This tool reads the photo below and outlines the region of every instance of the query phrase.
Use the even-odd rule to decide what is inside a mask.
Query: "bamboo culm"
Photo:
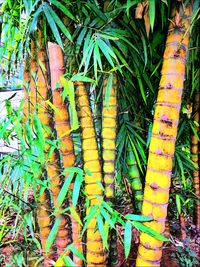
[[[150,222],[146,222],[145,224],[160,233],[163,233],[165,229],[165,222],[167,213],[167,209],[169,197],[169,191],[171,180],[172,166],[172,162],[174,154],[179,117],[185,72],[186,59],[188,47],[189,34],[188,31],[190,22],[191,6],[185,7],[184,14],[180,14],[181,10],[175,14],[174,21],[170,22],[169,30],[166,42],[166,46],[164,54],[164,58],[162,67],[160,84],[154,116],[151,140],[150,142],[148,163],[146,177],[146,183],[144,191],[144,198],[142,208],[142,214],[154,219]],[[145,266],[160,266],[160,262],[162,254],[162,248],[163,242],[142,232],[140,234],[140,244],[138,250],[138,254],[136,262],[136,266],[140,267]]]
[[[64,168],[71,167],[75,165],[75,158],[72,138],[70,134],[70,125],[69,114],[67,108],[67,106],[63,103],[61,94],[63,89],[60,85],[60,79],[63,74],[65,70],[64,65],[64,59],[63,54],[61,48],[57,44],[53,43],[48,43],[49,59],[50,64],[51,80],[51,87],[54,107],[60,112],[54,114],[55,126],[58,138],[60,142],[59,148],[61,156],[61,161]],[[57,235],[56,240],[57,249],[59,249],[58,254],[63,253],[64,250],[69,243],[69,237],[72,233],[72,240],[75,247],[82,253],[81,230],[81,226],[71,217],[71,230],[67,224],[62,226],[58,231]],[[82,266],[83,264],[82,260],[75,255],[73,255],[73,259],[77,266]],[[67,179],[69,175],[65,175],[65,179]],[[71,189],[73,189],[73,185],[71,185]],[[55,200],[55,206],[56,204],[56,198]]]
[[[98,182],[102,183],[102,177],[101,166],[99,158],[96,136],[92,114],[88,96],[86,88],[86,84],[82,82],[75,82],[75,87],[78,107],[79,109],[78,114],[81,128],[82,132],[82,146],[83,156],[85,175],[85,191],[87,195],[90,202],[90,206],[101,205],[102,201],[103,193],[101,188],[98,184]],[[86,258],[88,267],[97,266],[106,267],[106,255],[103,248],[102,239],[100,233],[98,229],[96,230],[97,219],[94,216],[91,220],[88,226],[86,236],[87,234],[87,241]],[[88,214],[90,210],[90,207],[86,209],[86,214]],[[87,172],[89,169],[90,173]],[[96,197],[99,196],[99,198]]]
[[[143,193],[142,184],[140,179],[140,175],[137,163],[135,157],[134,153],[131,147],[131,144],[128,144],[127,148],[126,163],[128,167],[128,172],[129,178],[131,185],[132,190],[134,199],[134,205],[138,213],[141,213],[142,202],[143,198]]]

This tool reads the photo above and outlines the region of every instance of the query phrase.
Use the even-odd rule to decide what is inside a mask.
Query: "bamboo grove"
[[[0,137],[8,143],[13,138],[17,138],[19,148],[16,153],[5,155],[0,161],[0,178],[2,198],[0,198],[1,216],[0,221],[4,223],[4,214],[14,213],[16,230],[15,235],[23,233],[28,248],[25,254],[17,248],[11,261],[12,266],[86,266],[90,267],[97,266],[162,266],[166,247],[173,239],[173,221],[178,220],[180,241],[185,245],[189,234],[189,224],[193,224],[198,233],[200,224],[199,185],[199,77],[198,63],[200,38],[198,30],[199,24],[199,1],[76,1],[72,3],[66,0],[26,1],[5,0],[1,6],[1,76],[11,80],[14,71],[20,68],[24,100],[17,111],[12,108],[11,101],[13,96],[5,102],[7,117],[0,124]],[[0,250],[5,246],[4,240],[8,232],[6,225],[1,227]],[[6,193],[14,201],[18,201],[18,205],[7,205]],[[156,9],[160,9],[160,14],[156,14]]]

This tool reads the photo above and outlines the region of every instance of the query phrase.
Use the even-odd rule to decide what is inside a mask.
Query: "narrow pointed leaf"
[[[124,244],[125,258],[127,259],[130,252],[131,245],[132,235],[132,225],[128,220],[125,225],[124,236]]]

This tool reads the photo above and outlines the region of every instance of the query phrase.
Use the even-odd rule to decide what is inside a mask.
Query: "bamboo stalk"
[[[141,213],[142,204],[143,196],[142,183],[141,183],[139,170],[137,164],[134,153],[130,144],[128,144],[127,149],[126,163],[128,166],[128,172],[129,178],[131,182],[131,185],[134,198],[134,205],[136,209],[137,212]]]
[[[60,113],[55,112],[54,116],[55,122],[55,126],[57,133],[58,138],[60,142],[60,146],[59,148],[62,158],[62,163],[64,168],[72,167],[75,163],[75,158],[72,138],[70,134],[70,125],[69,116],[66,105],[63,103],[61,94],[62,90],[62,87],[56,88],[60,83],[60,78],[64,73],[65,68],[64,67],[64,59],[63,54],[61,48],[57,44],[53,43],[48,43],[49,57],[51,76],[51,87],[53,100],[53,104]],[[73,242],[75,247],[82,253],[81,232],[81,227],[71,215],[72,236]],[[64,241],[68,241],[67,237],[71,234],[71,228],[70,230],[65,227],[62,229],[58,230],[57,238],[56,239],[56,243],[62,244],[62,248],[61,246],[58,254],[60,255],[69,243]],[[83,266],[83,261],[74,254],[73,259],[77,266]],[[58,235],[61,230],[62,232],[62,236]],[[65,179],[69,178],[66,174]],[[71,189],[73,189],[73,185],[71,185]],[[55,200],[55,206],[56,204],[56,198]]]
[[[78,116],[79,114],[80,123],[82,131],[82,142],[83,156],[85,175],[85,191],[87,195],[90,202],[90,206],[101,205],[102,201],[101,199],[103,195],[102,190],[97,183],[98,182],[102,183],[102,178],[101,167],[99,158],[97,145],[96,136],[92,114],[87,93],[85,84],[82,82],[75,82],[77,101],[79,109]],[[88,267],[97,266],[106,267],[106,255],[103,248],[102,239],[99,230],[95,229],[97,221],[95,216],[90,222],[87,229],[87,243],[86,258]],[[86,209],[86,214],[89,214],[90,207]],[[89,169],[90,174],[86,173]],[[101,198],[97,198],[98,195]]]
[[[198,200],[200,200],[200,190],[199,173],[199,169],[198,165],[199,161],[198,151],[199,153],[198,147],[199,143],[198,139],[196,135],[192,135],[191,138],[191,147],[192,159],[195,165],[195,169],[196,168],[193,172],[193,181],[196,197],[197,195]],[[194,101],[193,110],[194,116],[194,120],[198,125],[200,121],[199,119],[200,101],[200,93],[198,90],[195,94]],[[199,228],[200,230],[200,202],[198,201],[196,201],[195,216],[196,224],[197,228]],[[196,131],[198,135],[199,129],[199,127],[198,126],[196,130]]]
[[[106,103],[106,90],[108,81],[107,77],[104,81],[103,88],[103,98],[102,121],[102,146],[103,152],[102,150],[103,166],[103,179],[105,187],[105,200],[110,203],[110,204],[114,202],[115,194],[115,170],[116,148],[116,139],[117,117],[117,89],[118,83],[117,79],[116,74],[113,74],[112,89],[111,87],[108,103]],[[110,266],[114,266],[118,263],[117,254],[117,247],[116,240],[117,242],[117,237],[115,229],[112,229],[109,234],[110,235],[108,265]]]
[[[38,58],[37,65],[38,63],[37,82],[37,93],[36,91],[37,99],[36,109],[39,118],[44,127],[43,129],[44,139],[51,139],[50,132],[45,128],[50,126],[51,116],[50,116],[47,104],[45,102],[48,98],[48,83],[47,62],[47,58],[45,46],[43,39],[42,33],[43,32],[39,31],[38,36]],[[44,258],[44,266],[47,267],[49,266],[49,260],[55,258],[55,252],[51,246],[50,250],[48,254],[46,252],[46,245],[47,239],[51,230],[52,223],[49,212],[47,214],[47,210],[52,210],[50,206],[50,202],[47,198],[47,193],[45,192],[40,196],[39,201],[40,205],[39,206],[37,212],[38,223],[40,232],[40,237],[42,245],[43,252]],[[47,158],[48,149],[49,151],[50,146],[46,144],[44,148],[46,156]],[[43,223],[46,219],[46,223],[44,226]]]
[[[160,233],[164,232],[166,219],[172,168],[172,161],[174,154],[178,123],[185,72],[186,59],[188,46],[189,35],[188,31],[190,22],[189,21],[191,13],[191,5],[185,8],[185,12],[183,15],[177,12],[172,23],[171,21],[167,38],[161,74],[161,78],[155,112],[151,140],[150,145],[145,187],[144,194],[144,198],[142,208],[142,214],[147,216],[153,219],[153,221],[144,223],[148,226]],[[136,266],[160,266],[160,262],[162,254],[162,248],[163,242],[152,237],[145,233],[141,232],[140,235],[140,244],[138,250],[138,254],[136,262]]]
[[[105,97],[107,84],[108,80],[106,79],[105,78],[103,89],[103,93],[104,99],[103,99],[102,122],[102,146],[103,152],[102,150],[103,166],[103,176],[105,187],[105,197],[107,201],[113,202],[114,198],[115,175],[115,169],[116,147],[116,130],[117,124],[116,126],[117,114],[117,100],[116,96],[117,92],[117,78],[114,74],[113,79],[112,87],[111,89],[109,99],[107,104],[106,101]]]

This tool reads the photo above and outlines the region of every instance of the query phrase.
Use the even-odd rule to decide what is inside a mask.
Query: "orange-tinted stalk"
[[[44,126],[43,131],[45,139],[51,139],[50,132],[45,128],[50,126],[51,117],[48,108],[47,104],[44,102],[49,98],[48,87],[47,61],[47,56],[44,42],[41,31],[39,31],[38,42],[38,59],[37,64],[38,62],[37,81],[37,102],[36,109],[40,120],[43,126]],[[54,258],[55,256],[53,249],[54,248],[50,248],[50,252],[46,255],[46,242],[49,234],[51,230],[52,223],[51,223],[49,211],[47,214],[47,210],[51,210],[49,206],[50,202],[47,199],[47,194],[44,192],[40,197],[39,202],[40,204],[37,211],[37,215],[41,242],[44,255],[44,267],[49,266],[49,259]],[[46,145],[44,148],[46,156],[47,158],[47,153],[50,145]],[[46,222],[44,225],[44,221]]]
[[[172,162],[174,154],[176,137],[177,133],[177,128],[179,120],[179,114],[185,73],[186,59],[188,47],[189,34],[188,31],[190,22],[191,6],[187,6],[184,11],[182,9],[177,12],[174,18],[170,23],[165,49],[158,95],[154,117],[151,140],[150,142],[149,153],[143,204],[142,207],[142,214],[154,219],[150,222],[146,222],[145,224],[160,233],[164,233],[166,216],[169,197],[169,191],[171,180],[172,166]],[[140,244],[138,250],[138,256],[136,262],[136,266],[140,267],[147,266],[151,267],[156,266],[160,266],[160,262],[162,254],[162,248],[163,242],[142,232],[140,235]]]
[[[196,197],[197,195],[198,200],[200,200],[200,190],[199,171],[199,164],[198,166],[199,160],[199,151],[198,149],[199,141],[196,135],[192,135],[191,140],[191,147],[192,159],[195,165],[195,169],[196,168],[193,172],[193,181]],[[200,104],[200,93],[198,90],[195,94],[194,101],[193,110],[194,116],[194,120],[199,126],[200,120],[199,121]],[[200,202],[198,201],[196,201],[195,216],[196,224],[197,228],[199,228],[200,230]],[[197,135],[199,131],[199,127],[196,128],[197,133]],[[200,76],[199,74],[200,72],[199,70],[198,76]]]
[[[53,43],[48,43],[49,57],[51,77],[51,86],[53,101],[53,103],[58,112],[55,112],[54,116],[55,122],[55,127],[57,132],[57,136],[60,142],[59,150],[60,150],[62,158],[62,163],[64,168],[72,167],[75,163],[75,159],[73,143],[72,138],[70,134],[70,125],[69,114],[67,108],[67,106],[63,103],[61,94],[63,89],[60,85],[60,78],[64,73],[65,68],[64,67],[64,59],[63,54],[61,48],[57,44]],[[82,245],[80,235],[81,231],[81,227],[71,215],[72,236],[73,242],[75,247],[82,252]],[[68,244],[69,237],[71,233],[71,229],[66,227],[65,229],[61,229],[63,234],[65,230],[65,239],[63,238],[64,236],[59,237],[59,229],[57,234],[56,243],[61,244],[61,238],[62,240],[62,247],[59,248],[58,254],[62,253]],[[73,259],[77,266],[82,266],[83,264],[82,260],[75,255],[73,255]],[[66,174],[65,179],[69,178]],[[71,185],[71,189],[73,189],[73,185]],[[56,199],[55,204],[56,206]]]

